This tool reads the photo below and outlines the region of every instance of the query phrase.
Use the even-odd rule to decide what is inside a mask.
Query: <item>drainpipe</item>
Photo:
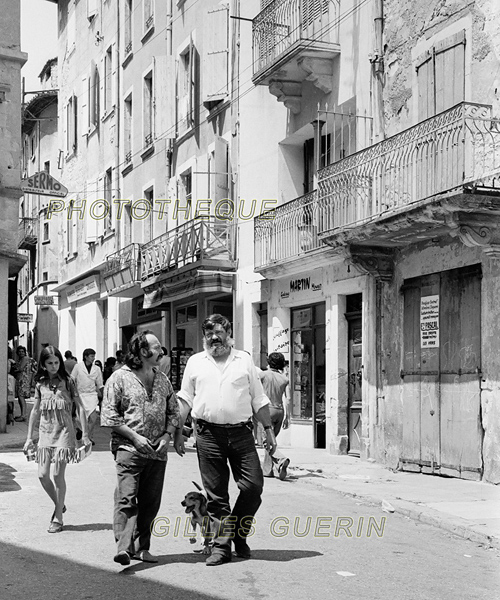
[[[385,126],[384,113],[383,90],[384,83],[383,34],[384,19],[383,14],[383,0],[375,0],[374,5],[374,49],[370,59],[372,66],[373,97],[374,133],[374,142],[385,139]]]
[[[172,163],[173,145],[173,141],[170,136],[166,141],[165,166],[166,177],[165,184],[165,191],[167,191],[170,179],[172,175]],[[172,4],[173,0],[168,0],[167,16],[167,25],[165,37],[166,43],[167,56],[172,56],[172,20],[173,6]]]

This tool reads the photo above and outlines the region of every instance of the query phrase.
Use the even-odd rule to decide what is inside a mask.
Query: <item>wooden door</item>
[[[348,322],[348,454],[359,456],[361,450],[362,418],[362,321],[361,314],[357,315],[346,315]]]
[[[404,287],[404,347],[402,376],[403,384],[403,431],[402,458],[403,468],[430,473],[444,474],[471,479],[480,479],[481,469],[480,382],[481,365],[480,346],[480,267],[474,266],[407,280]]]

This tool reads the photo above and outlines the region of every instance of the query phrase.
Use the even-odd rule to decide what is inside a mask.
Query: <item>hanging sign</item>
[[[17,318],[18,316],[18,322],[26,322],[28,323],[33,322],[33,314],[27,313],[18,313]]]
[[[41,171],[21,181],[21,190],[28,193],[44,195],[55,197],[66,197],[68,191],[66,187],[64,186],[48,173],[45,171]]]
[[[421,347],[424,348],[439,347],[439,295],[435,295],[431,296],[426,296],[421,298],[420,323]]]

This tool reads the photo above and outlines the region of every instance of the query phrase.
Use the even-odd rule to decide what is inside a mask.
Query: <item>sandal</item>
[[[62,532],[63,528],[63,524],[58,522],[59,521],[52,521],[48,529],[48,533],[55,533]]]

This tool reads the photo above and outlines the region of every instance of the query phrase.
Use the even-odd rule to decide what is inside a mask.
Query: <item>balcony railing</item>
[[[154,15],[150,15],[145,21],[145,31],[147,31],[153,26],[154,22]]]
[[[318,240],[318,211],[317,192],[313,191],[307,194],[282,205],[255,218],[254,223],[255,257],[255,267],[258,268],[272,265],[285,260],[297,258],[306,252],[317,249],[324,244]]]
[[[254,75],[268,68],[293,47],[303,42],[307,46],[314,48],[322,43],[338,43],[338,1],[324,0],[275,0],[259,13],[253,21],[253,47]]]
[[[124,51],[125,56],[128,56],[132,51],[132,41],[130,41],[126,44],[125,49],[125,53]]]
[[[106,264],[103,276],[107,291],[115,294],[121,290],[125,290],[140,282],[141,259],[140,244],[133,243],[106,257]]]
[[[500,120],[491,117],[491,107],[486,105],[462,103],[381,142],[324,168],[318,171],[319,233],[330,232],[339,228],[359,224],[394,209],[403,208],[417,202],[473,182],[486,186],[490,186],[500,171]]]
[[[146,148],[150,147],[153,143],[153,134],[151,133],[149,133],[145,136],[144,141],[144,147]]]
[[[232,260],[234,255],[234,245],[233,224],[219,221],[213,218],[191,220],[141,246],[142,266],[141,278],[145,280],[162,272],[181,268],[190,264],[202,262],[207,259],[221,259]]]
[[[20,249],[28,249],[36,245],[38,238],[38,234],[39,220],[35,218],[24,217],[20,219],[19,226],[19,245],[18,243]]]

